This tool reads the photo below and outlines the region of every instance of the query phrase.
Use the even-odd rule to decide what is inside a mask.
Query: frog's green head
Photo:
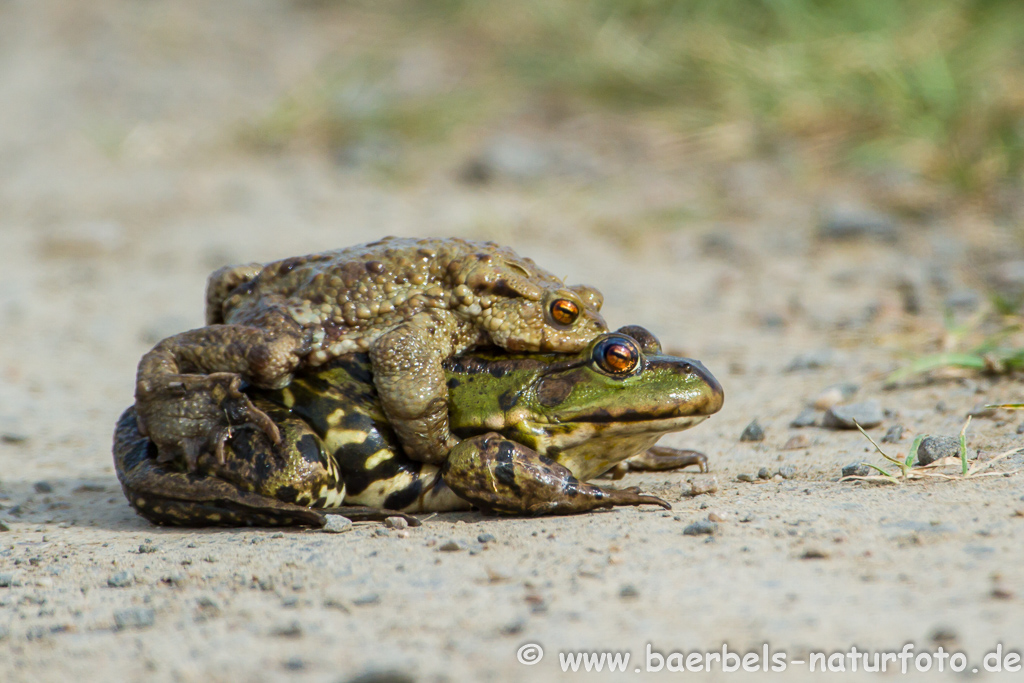
[[[622,460],[649,448],[662,435],[694,426],[721,408],[724,396],[721,385],[698,361],[663,355],[655,337],[641,328],[629,328],[640,340],[620,332],[602,334],[576,355],[489,356],[481,353],[449,364],[450,416],[453,432],[465,434],[496,430],[567,466],[581,480],[598,475]]]

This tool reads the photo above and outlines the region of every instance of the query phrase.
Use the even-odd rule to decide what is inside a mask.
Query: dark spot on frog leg
[[[512,390],[507,390],[498,396],[498,403],[500,408],[504,411],[510,410],[517,404],[518,398],[518,394]]]
[[[455,377],[450,377],[447,382],[447,386],[450,390],[460,386],[460,381]]]
[[[305,461],[314,464],[320,463],[322,459],[320,447],[318,441],[310,434],[306,434],[297,441],[296,447]]]
[[[289,503],[295,503],[300,495],[300,492],[292,486],[280,486],[275,493],[275,497],[279,500]]]
[[[401,510],[414,503],[421,493],[423,489],[423,480],[417,477],[404,489],[391,493],[385,498],[383,507],[392,510]]]

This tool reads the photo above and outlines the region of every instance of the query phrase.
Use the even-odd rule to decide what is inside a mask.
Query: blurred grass
[[[523,103],[555,100],[568,109],[617,112],[652,119],[692,135],[724,123],[745,122],[758,132],[754,148],[796,138],[847,163],[865,166],[897,165],[975,193],[1008,181],[1019,182],[1024,171],[1024,4],[1016,0],[848,0],[839,3],[820,0],[520,0],[510,3],[491,0],[380,0],[363,2],[318,0],[319,11],[355,12],[388,26],[368,56],[377,65],[354,76],[351,67],[330,66],[252,129],[252,139],[274,146],[308,134],[333,145],[381,133],[416,143],[449,139],[463,129],[522,109]],[[387,84],[401,46],[426,43],[435,45],[460,74],[456,82],[429,92],[399,95]],[[365,109],[349,94],[358,79],[378,93],[375,107]]]

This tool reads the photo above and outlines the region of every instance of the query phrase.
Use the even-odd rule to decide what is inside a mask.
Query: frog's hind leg
[[[681,469],[695,464],[700,472],[708,472],[707,456],[697,451],[689,450],[681,450],[658,446],[655,446],[632,457],[625,461],[631,471],[663,471]]]
[[[324,526],[325,518],[321,512],[242,489],[236,484],[212,476],[173,470],[158,461],[153,443],[139,432],[134,408],[129,408],[121,417],[116,427],[113,453],[116,471],[126,497],[139,514],[154,523],[181,526]]]
[[[445,482],[453,491],[485,512],[504,514],[570,514],[623,505],[638,505],[651,504],[671,509],[668,503],[657,497],[640,493],[635,489],[618,490],[606,489],[578,481],[567,468],[519,443],[507,440],[494,432],[462,441],[452,451],[442,473]]]

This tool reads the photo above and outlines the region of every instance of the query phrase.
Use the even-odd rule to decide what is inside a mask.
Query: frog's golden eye
[[[593,356],[599,367],[607,373],[619,375],[631,373],[638,367],[640,360],[640,354],[638,348],[632,341],[619,337],[612,337],[597,344],[594,349]]]
[[[553,320],[562,325],[571,325],[576,321],[580,313],[580,308],[576,303],[568,299],[557,299],[551,303],[550,312]]]

